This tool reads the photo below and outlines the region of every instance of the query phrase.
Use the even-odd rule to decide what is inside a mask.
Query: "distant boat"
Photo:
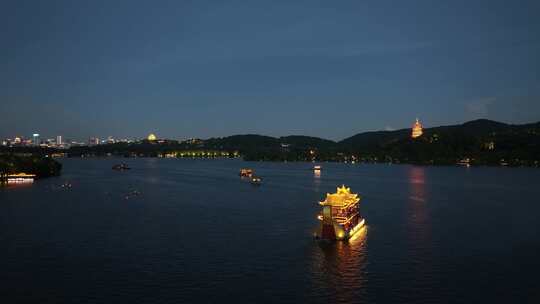
[[[126,200],[131,198],[134,197],[141,195],[141,192],[137,190],[134,190],[132,191],[127,194],[126,194],[125,198]]]
[[[468,158],[464,158],[460,160],[457,163],[457,165],[465,166],[466,167],[470,167],[471,163],[471,160]]]
[[[253,175],[253,170],[248,168],[242,168],[240,171],[239,175],[242,177],[252,177]]]
[[[127,164],[123,163],[121,164],[117,164],[112,167],[113,170],[121,171],[123,170],[127,170],[131,169]]]
[[[319,165],[315,165],[313,168],[314,171],[321,171],[322,169],[323,168]]]
[[[254,185],[261,185],[262,181],[262,178],[253,176],[254,177],[251,177],[250,183]]]
[[[28,184],[33,183],[36,176],[35,174],[21,173],[16,173],[14,174],[9,174],[5,176],[8,184]]]

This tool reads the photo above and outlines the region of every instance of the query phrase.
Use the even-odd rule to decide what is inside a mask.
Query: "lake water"
[[[321,176],[313,175],[310,163],[245,162],[237,160],[148,159],[63,159],[63,176],[36,181],[32,186],[0,188],[0,303],[7,303],[419,303],[540,303],[540,170],[520,168],[423,167],[404,165],[359,165],[324,163]],[[361,196],[361,210],[368,226],[351,242],[320,246],[311,236],[317,225],[318,201],[343,183]],[[258,188],[237,177],[240,167],[252,167],[265,183]],[[122,173],[110,169],[117,162],[127,162],[133,169]],[[60,187],[66,180],[72,184],[71,188]]]

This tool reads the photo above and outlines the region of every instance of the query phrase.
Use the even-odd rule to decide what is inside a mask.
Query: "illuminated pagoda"
[[[147,138],[148,141],[156,141],[157,139],[156,135],[154,134],[149,134]]]
[[[423,133],[423,127],[421,123],[419,122],[418,118],[417,118],[415,123],[412,128],[412,133],[411,137],[413,138],[417,138],[421,136]]]
[[[342,185],[342,187],[338,187],[336,193],[327,193],[325,200],[319,203],[323,208],[322,213],[318,217],[321,222],[320,238],[326,240],[344,240],[348,239],[364,225],[364,219],[360,217],[359,206],[360,198],[357,194],[351,193],[350,189]]]

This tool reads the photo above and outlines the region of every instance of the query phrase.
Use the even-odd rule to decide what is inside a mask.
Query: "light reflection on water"
[[[314,170],[314,176],[313,174],[314,180],[314,191],[318,192],[320,191],[321,181],[321,171],[319,170]]]
[[[421,278],[428,281],[432,279],[435,274],[433,252],[433,243],[431,235],[431,216],[429,212],[429,196],[426,189],[426,167],[412,166],[408,168],[409,200],[407,203],[407,218],[406,222],[407,228],[407,253],[408,257],[407,262],[410,270],[409,275],[411,279],[410,285],[421,285],[421,280],[414,280],[414,278]]]
[[[352,238],[347,241],[341,241],[333,243],[327,243],[321,242],[316,246],[313,247],[312,260],[312,273],[313,287],[317,294],[333,299],[333,303],[354,303],[360,301],[365,294],[367,279],[366,271],[367,261],[367,233],[368,227],[364,225]]]
[[[29,187],[0,188],[0,240],[6,250],[0,251],[0,294],[25,302],[42,303],[44,295],[52,302],[184,303],[217,302],[225,299],[241,303],[461,303],[528,302],[515,296],[526,296],[537,290],[536,285],[520,283],[540,273],[537,256],[540,227],[537,220],[540,171],[524,169],[429,167],[404,166],[326,164],[320,176],[312,171],[313,163],[292,163],[244,162],[233,160],[107,159],[65,159],[63,176],[40,180]],[[319,200],[344,183],[362,197],[361,212],[369,225],[348,242],[320,247],[311,237],[312,229],[318,224]],[[240,167],[252,167],[266,182],[260,187],[254,187],[237,176]],[[133,169],[126,172],[111,171],[111,165],[124,161]],[[510,225],[501,228],[501,220]],[[72,187],[61,187],[67,181]]]
[[[9,181],[7,182],[0,182],[0,187],[9,188],[20,188],[31,187],[33,183],[34,182],[13,182]]]
[[[410,192],[408,205],[409,213],[409,224],[413,230],[418,233],[426,233],[429,219],[429,215],[426,208],[426,204],[428,203],[428,199],[425,187],[425,167],[416,167],[414,166],[409,168],[408,176],[409,178],[409,188]]]

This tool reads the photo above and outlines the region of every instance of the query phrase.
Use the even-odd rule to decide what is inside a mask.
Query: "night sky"
[[[46,137],[62,136],[85,141],[89,136],[141,138],[152,132],[163,138],[211,137],[253,133],[276,136],[296,134],[316,136],[339,140],[359,132],[409,127],[418,116],[427,127],[458,123],[477,118],[486,118],[512,123],[540,121],[540,1],[282,1],[102,1],[3,1],[0,6],[0,137],[29,136],[36,131]]]

